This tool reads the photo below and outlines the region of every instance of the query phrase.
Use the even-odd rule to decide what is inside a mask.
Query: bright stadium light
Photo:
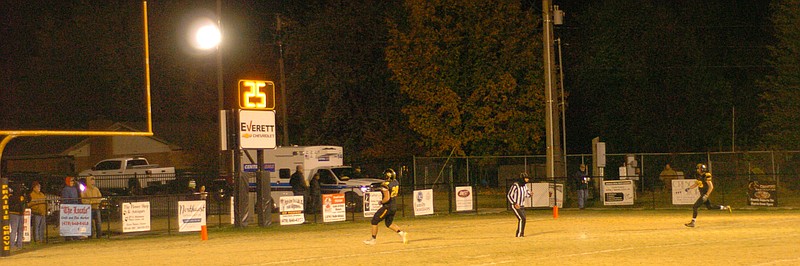
[[[221,42],[221,32],[217,24],[210,20],[205,20],[195,23],[192,32],[193,36],[190,36],[190,43],[195,49],[202,50],[207,50],[218,47]]]

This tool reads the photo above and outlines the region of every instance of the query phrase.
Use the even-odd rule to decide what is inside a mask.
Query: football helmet
[[[704,173],[708,172],[708,169],[706,165],[701,163],[698,163],[696,167],[700,172]]]
[[[396,178],[396,173],[393,169],[389,168],[387,168],[384,172],[384,178],[387,180],[391,180]]]

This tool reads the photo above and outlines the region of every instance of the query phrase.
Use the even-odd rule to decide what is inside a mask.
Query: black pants
[[[388,205],[384,205],[377,210],[372,219],[371,222],[372,225],[377,225],[383,220],[387,228],[392,225],[397,209],[395,204],[390,204]]]
[[[721,209],[721,205],[712,205],[710,201],[711,200],[703,200],[702,193],[701,195],[694,204],[693,207],[693,218],[696,218],[698,214],[698,210],[700,206],[705,205],[709,210],[716,209]]]
[[[321,195],[317,194],[316,195],[312,193],[307,199],[308,199],[307,208],[307,213],[315,213],[319,212],[320,208],[320,205]]]
[[[303,192],[298,191],[294,191],[293,194],[295,196],[303,196],[304,207],[304,211],[307,212],[309,209],[309,199],[308,192],[306,191],[301,191]]]
[[[525,228],[526,222],[526,216],[524,208],[516,209],[512,207],[512,209],[515,215],[518,220],[518,223],[516,231],[516,237],[524,237]]]

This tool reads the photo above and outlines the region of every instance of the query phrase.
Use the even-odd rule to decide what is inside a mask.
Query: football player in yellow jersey
[[[690,223],[684,225],[688,227],[695,227],[696,218],[698,214],[698,210],[701,205],[705,205],[710,210],[715,209],[732,211],[730,206],[716,205],[712,205],[709,198],[714,188],[712,180],[712,174],[708,172],[708,168],[705,164],[699,163],[696,168],[696,182],[689,187],[685,189],[686,192],[697,187],[700,192],[700,196],[694,204],[693,207],[693,217]]]
[[[365,244],[370,245],[375,245],[378,229],[378,225],[382,219],[385,223],[386,227],[396,232],[401,236],[403,243],[408,243],[408,234],[400,229],[396,224],[393,224],[393,220],[397,209],[396,198],[399,193],[399,183],[396,179],[396,174],[394,170],[389,168],[384,171],[385,182],[381,183],[380,190],[382,194],[381,206],[374,215],[371,221],[371,228],[372,238],[364,241]]]

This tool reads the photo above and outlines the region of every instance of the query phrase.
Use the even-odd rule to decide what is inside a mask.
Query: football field
[[[800,265],[800,210],[736,210],[732,213],[701,209],[696,228],[688,228],[683,225],[691,219],[691,209],[680,210],[561,210],[558,219],[554,219],[551,210],[528,210],[526,238],[514,238],[516,220],[510,212],[483,215],[465,214],[396,219],[396,223],[410,234],[411,243],[403,244],[399,236],[381,225],[376,246],[367,246],[361,242],[370,236],[368,222],[346,222],[331,224],[309,224],[290,226],[273,225],[268,228],[224,229],[209,228],[209,240],[201,241],[198,233],[157,236],[117,237],[109,239],[50,244],[28,248],[9,257],[0,259],[1,265],[60,265],[64,264],[91,265],[397,265],[691,265]]]

